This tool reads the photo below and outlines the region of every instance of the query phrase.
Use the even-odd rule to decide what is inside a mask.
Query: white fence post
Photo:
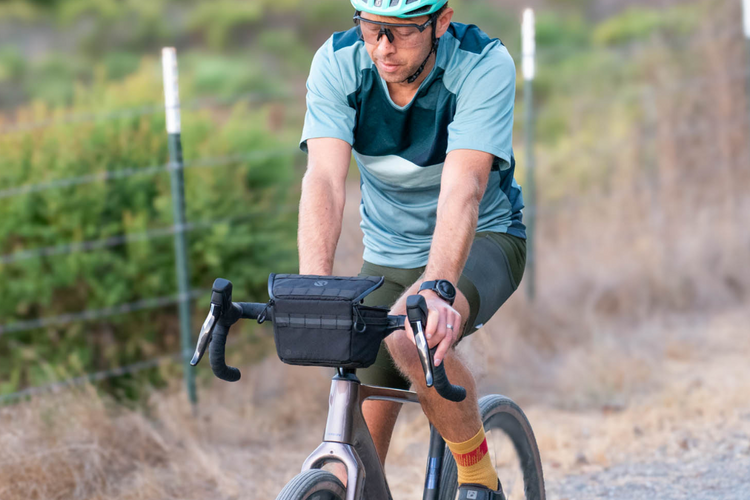
[[[537,216],[536,209],[535,162],[534,148],[535,132],[535,120],[533,90],[533,83],[536,71],[536,61],[535,18],[533,9],[529,8],[523,12],[522,31],[522,69],[524,80],[525,120],[526,178],[524,196],[527,231],[526,289],[529,300],[533,300],[535,296],[535,283],[536,279],[535,230]]]
[[[175,261],[179,293],[179,313],[181,329],[181,342],[184,377],[189,400],[195,409],[197,402],[195,373],[189,363],[192,355],[192,347],[189,273],[185,230],[186,225],[184,189],[184,166],[181,141],[181,120],[176,52],[175,48],[162,48],[162,63],[165,101],[166,123],[170,161],[169,166],[171,181],[171,190],[173,202]]]

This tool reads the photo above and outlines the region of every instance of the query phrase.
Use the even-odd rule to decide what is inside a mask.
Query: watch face
[[[450,282],[444,280],[440,280],[437,285],[441,294],[452,299],[455,295],[455,289]]]

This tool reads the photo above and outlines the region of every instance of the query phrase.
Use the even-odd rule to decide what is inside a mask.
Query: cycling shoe
[[[458,492],[458,500],[507,500],[502,490],[500,482],[498,482],[498,487],[497,491],[493,491],[482,485],[468,483],[460,485]]]

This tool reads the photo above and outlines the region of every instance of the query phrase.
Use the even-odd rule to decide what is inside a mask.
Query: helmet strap
[[[437,15],[433,13],[432,18],[433,18],[432,25],[432,46],[430,51],[425,59],[415,73],[403,81],[409,84],[413,83],[422,73],[432,54],[437,52],[439,40],[436,36],[436,25]]]

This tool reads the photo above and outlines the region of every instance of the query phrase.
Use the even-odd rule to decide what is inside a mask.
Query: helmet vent
[[[429,5],[422,7],[409,12],[407,15],[411,17],[412,16],[416,16],[424,14],[427,14],[431,8],[431,7],[432,6]],[[407,0],[407,4],[409,3]],[[418,0],[413,0],[416,1]]]
[[[398,5],[400,1],[401,0],[390,0],[390,7],[394,7]]]
[[[406,0],[405,4],[408,5],[415,2],[420,1],[418,0]]]

